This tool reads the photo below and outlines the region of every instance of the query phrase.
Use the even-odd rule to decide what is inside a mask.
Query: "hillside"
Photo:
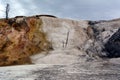
[[[40,80],[71,80],[69,79],[76,80],[90,80],[88,79],[97,80],[119,80],[119,76],[120,71],[119,66],[120,66],[119,62],[120,52],[119,53],[120,47],[119,39],[120,31],[119,29],[120,25],[120,20],[119,19],[107,21],[98,21],[78,20],[74,20],[58,18],[54,16],[42,15],[38,15],[36,16],[27,17],[23,16],[18,16],[14,18],[11,18],[7,20],[3,19],[0,19],[0,66],[5,66],[0,68],[1,80],[16,80],[22,78],[25,80],[35,80],[33,79]]]

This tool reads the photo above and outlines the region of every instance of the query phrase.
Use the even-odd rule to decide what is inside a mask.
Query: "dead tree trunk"
[[[68,43],[69,37],[69,30],[67,33],[66,44],[65,42],[65,46],[66,48]]]
[[[9,4],[7,4],[6,9],[6,20],[8,20],[9,12],[10,9]]]

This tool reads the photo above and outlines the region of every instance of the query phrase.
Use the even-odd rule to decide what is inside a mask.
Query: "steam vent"
[[[80,20],[74,20],[58,18],[58,17],[51,15],[37,15],[28,17],[24,16],[17,16],[14,18],[4,19],[0,19],[0,74],[0,80],[17,80],[22,78],[24,80],[120,80],[120,25],[120,19],[108,20],[109,21],[103,20],[98,21]]]

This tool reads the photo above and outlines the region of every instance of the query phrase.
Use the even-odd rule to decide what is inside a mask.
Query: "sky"
[[[67,18],[81,20],[81,19],[84,20],[105,20],[117,18],[120,18],[120,0],[0,0],[0,18],[4,18],[5,16],[5,8],[7,3],[11,4],[10,5],[10,8],[9,17],[22,16],[30,16],[34,15],[47,14],[56,16],[62,18]]]

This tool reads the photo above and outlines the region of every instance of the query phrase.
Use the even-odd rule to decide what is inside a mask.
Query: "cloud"
[[[1,12],[0,10],[1,14],[0,17],[5,17],[5,12],[6,4],[9,3],[10,5],[10,9],[9,16],[12,17],[19,15],[25,15],[27,10],[25,10],[21,4],[23,3],[19,3],[18,0],[2,0],[0,3],[0,8]]]
[[[119,10],[120,6],[120,0],[1,0],[0,3],[0,15],[1,13],[0,17],[4,17],[5,14],[1,11],[3,9],[4,10],[6,3],[9,3],[11,8],[10,13],[10,15],[8,16],[13,17],[19,15],[23,15],[27,16],[39,14],[48,14],[55,15],[59,17],[67,18],[78,19],[90,19],[94,20],[105,19],[110,19],[120,17],[120,8]]]
[[[0,17],[5,17],[2,15],[1,14],[4,14],[4,9],[3,5],[0,5],[0,13]]]

